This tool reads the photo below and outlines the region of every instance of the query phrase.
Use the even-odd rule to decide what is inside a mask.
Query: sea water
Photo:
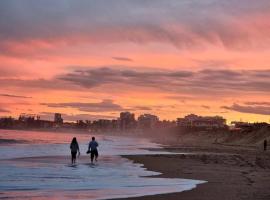
[[[136,164],[129,160],[120,156],[121,155],[158,154],[169,154],[169,152],[165,152],[158,144],[152,143],[145,139],[132,137],[96,135],[96,139],[99,144],[99,152],[100,156],[96,164],[90,164],[90,158],[84,153],[87,151],[90,134],[46,132],[0,130],[0,199],[57,199],[61,200],[68,199],[107,199],[142,196],[185,191],[195,188],[197,184],[203,183],[205,181],[182,179],[161,178],[153,177],[161,173],[146,170],[141,164]],[[80,145],[81,155],[77,160],[77,165],[70,165],[70,153],[69,146],[70,142],[75,135]],[[155,149],[155,151],[151,151],[147,149]]]

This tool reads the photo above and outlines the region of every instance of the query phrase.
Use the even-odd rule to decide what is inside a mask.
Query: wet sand
[[[157,171],[163,173],[161,177],[177,178],[196,179],[208,181],[208,183],[200,184],[193,190],[177,193],[149,196],[134,198],[127,198],[130,200],[177,200],[181,199],[188,200],[245,200],[270,200],[270,152],[264,152],[252,149],[242,149],[224,148],[212,149],[196,147],[189,148],[177,147],[173,148],[169,148],[168,150],[176,152],[185,152],[188,154],[178,155],[147,155],[123,156],[137,163],[142,163],[148,170]]]

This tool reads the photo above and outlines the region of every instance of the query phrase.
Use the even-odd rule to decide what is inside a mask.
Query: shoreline
[[[120,157],[128,159],[136,163],[143,164],[143,167],[150,171],[159,172],[163,174],[151,178],[178,178],[200,180],[207,181],[207,183],[200,184],[194,189],[178,193],[172,193],[149,196],[122,198],[129,200],[147,200],[152,199],[159,200],[163,199],[170,200],[176,200],[180,199],[191,200],[215,200],[219,199],[226,200],[270,200],[270,194],[269,188],[270,182],[270,149],[266,152],[262,151],[262,146],[253,146],[230,144],[212,143],[212,141],[207,141],[195,140],[201,137],[192,138],[192,141],[187,141],[182,138],[171,138],[167,141],[156,138],[152,142],[159,144],[164,151],[182,154],[174,154],[134,155],[125,155]],[[30,162],[42,160],[39,157],[21,158]],[[49,161],[53,163],[64,162],[59,157],[55,157]],[[86,156],[82,156],[81,159],[90,160]],[[144,148],[153,151],[157,149]]]
[[[207,181],[207,183],[200,184],[195,188],[191,190],[182,192],[130,198],[124,198],[121,200],[165,200],[177,200],[181,199],[190,200],[215,200],[219,199],[226,200],[239,200],[243,199],[248,200],[254,200],[258,199],[262,200],[266,200],[270,199],[270,193],[269,189],[270,179],[270,152],[263,152],[251,149],[249,151],[233,149],[226,149],[217,151],[210,148],[203,151],[199,151],[199,147],[190,148],[174,147],[172,151],[173,152],[185,153],[183,154],[165,155],[142,155],[122,156],[131,160],[135,163],[143,164],[147,170],[159,172],[163,174],[154,177],[191,179]]]

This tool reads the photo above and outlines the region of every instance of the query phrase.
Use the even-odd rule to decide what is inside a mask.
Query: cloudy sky
[[[148,113],[159,115],[161,119],[173,119],[192,113],[203,115],[222,115],[229,120],[260,121],[270,121],[270,0],[264,0],[136,0],[54,0],[0,0],[0,116],[16,116],[22,113],[40,114],[44,119],[56,112],[62,112],[66,120],[82,119],[111,118],[117,117],[121,111],[131,111],[137,114]]]

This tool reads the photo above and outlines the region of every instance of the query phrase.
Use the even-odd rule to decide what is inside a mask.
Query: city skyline
[[[194,114],[190,114],[182,118],[178,118],[172,121],[166,120],[160,120],[158,116],[150,114],[143,114],[136,117],[134,113],[128,112],[120,112],[118,117],[115,119],[100,119],[94,120],[84,119],[86,120],[79,119],[75,121],[65,121],[65,120],[61,113],[54,113],[54,120],[43,120],[40,116],[36,115],[21,114],[17,119],[9,117],[4,118],[0,118],[0,128],[9,129],[29,129],[33,128],[38,129],[47,129],[47,130],[56,128],[81,129],[88,129],[94,131],[106,130],[117,131],[125,131],[138,130],[143,131],[150,130],[167,129],[179,127],[186,128],[200,128],[218,130],[228,130],[228,126],[226,123],[226,119],[220,116],[199,116]],[[266,123],[255,123],[258,124],[269,125]]]
[[[200,119],[202,118],[207,120],[208,119],[214,119],[214,120],[218,119],[218,120],[222,119],[222,123],[226,124],[227,125],[232,125],[236,123],[262,123],[269,124],[268,122],[260,121],[256,121],[252,122],[248,121],[243,121],[242,119],[233,121],[228,121],[224,116],[220,115],[199,115],[195,113],[190,113],[184,116],[178,117],[174,119],[169,120],[165,119],[161,119],[159,115],[155,115],[152,113],[145,113],[138,115],[134,115],[136,114],[128,111],[123,111],[118,113],[119,114],[115,117],[107,118],[88,118],[88,115],[81,115],[80,118],[76,115],[72,115],[70,116],[65,114],[59,113],[48,113],[45,117],[38,114],[34,114],[22,113],[20,115],[16,116],[4,116],[0,117],[0,119],[10,119],[22,121],[29,119],[33,120],[37,120],[55,122],[56,124],[71,123],[78,123],[79,121],[89,123],[100,121],[117,121],[121,119],[123,117],[124,119],[126,114],[128,119],[130,115],[131,116],[131,120],[135,120],[137,122],[146,118],[149,118],[155,120],[153,121],[162,122],[178,123],[179,120],[188,119],[193,119],[194,117]]]
[[[151,113],[163,119],[172,120],[193,113],[204,116],[221,115],[229,121],[269,122],[270,118],[270,28],[270,2],[266,0],[231,0],[227,1],[211,0],[180,1],[174,0],[161,1],[123,0],[111,1],[99,0],[83,1],[60,0],[56,2],[51,0],[40,2],[29,0],[21,2],[14,0],[1,0],[0,8],[0,116],[17,116],[22,113],[35,113],[43,118],[58,112],[68,119],[115,119],[120,111],[129,111],[138,116],[145,113]]]

